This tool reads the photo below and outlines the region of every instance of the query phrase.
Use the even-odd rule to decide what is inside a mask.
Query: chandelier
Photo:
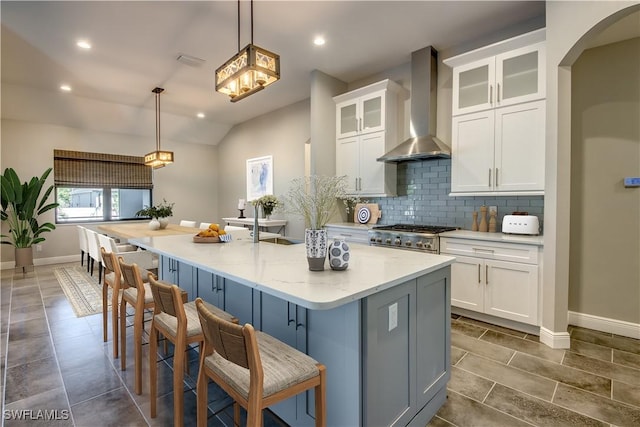
[[[280,79],[280,57],[276,54],[253,44],[253,0],[251,0],[251,43],[240,49],[240,0],[238,0],[238,53],[231,58],[218,68],[215,73],[216,91],[228,95],[231,102],[236,102],[262,89]]]
[[[173,163],[174,159],[174,153],[171,151],[162,151],[160,145],[160,95],[164,90],[163,88],[157,87],[152,90],[155,95],[156,132],[156,150],[145,155],[144,160],[145,165],[157,169],[165,166],[168,164]]]

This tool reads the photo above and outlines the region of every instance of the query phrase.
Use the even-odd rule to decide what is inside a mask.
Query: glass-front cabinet
[[[452,105],[452,124],[451,193],[462,196],[487,195],[544,195],[545,102],[545,30],[541,29],[443,60],[445,64],[453,68]]]
[[[356,135],[384,130],[385,124],[385,113],[384,109],[385,101],[385,91],[380,91],[360,98],[344,102],[337,105],[337,138],[351,137]]]
[[[453,115],[458,115],[540,99],[545,97],[544,65],[544,42],[536,44],[479,60],[454,68],[453,75]]]
[[[396,185],[397,172],[395,164],[378,162],[377,158],[396,146],[399,140],[398,109],[400,95],[404,93],[404,89],[393,81],[386,79],[334,97],[336,108],[336,175],[347,177],[347,194],[371,197],[395,196],[397,184]]]

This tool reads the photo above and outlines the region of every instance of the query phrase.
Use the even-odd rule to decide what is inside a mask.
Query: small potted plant
[[[325,176],[313,175],[308,177],[294,179],[284,200],[287,213],[302,215],[305,220],[306,227],[305,232],[305,241],[309,270],[318,271],[324,270],[324,263],[327,251],[327,231],[324,227],[337,212],[338,208],[338,200],[346,197],[346,176]]]
[[[169,222],[167,218],[173,215],[173,207],[176,203],[169,203],[164,198],[161,203],[155,206],[146,207],[136,212],[136,216],[143,217],[148,217],[153,218],[149,224],[149,228],[154,229],[162,229],[166,228]]]
[[[48,198],[53,189],[53,185],[49,186],[40,198],[45,182],[53,168],[48,168],[41,177],[32,177],[29,182],[22,183],[14,169],[8,167],[0,177],[1,187],[1,202],[2,210],[0,214],[1,220],[8,223],[9,231],[8,235],[1,234],[2,244],[9,244],[15,246],[15,254],[16,268],[20,267],[24,268],[33,265],[33,258],[32,245],[45,241],[41,234],[56,229],[55,225],[49,222],[39,223],[37,218],[44,213],[57,207],[58,203],[52,203],[46,204]]]

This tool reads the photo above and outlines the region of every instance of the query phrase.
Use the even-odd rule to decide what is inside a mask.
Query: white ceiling
[[[237,3],[233,1],[49,2],[1,2],[2,42],[2,117],[138,135],[154,135],[154,103],[152,89],[157,85],[166,89],[161,98],[164,138],[215,145],[233,125],[309,97],[311,71],[317,69],[348,83],[408,62],[412,51],[431,45],[442,53],[453,54],[464,48],[476,48],[477,41],[501,32],[517,31],[533,22],[544,24],[544,2],[518,1],[264,1],[254,2],[254,43],[281,55],[281,80],[264,90],[237,103],[214,91],[213,75],[216,68],[237,52]],[[242,46],[249,42],[249,1],[242,1]],[[175,60],[181,52],[207,61],[199,69]],[[90,51],[82,51],[74,45],[78,38],[86,38],[94,45]],[[315,35],[325,35],[327,42],[323,47],[313,46],[312,41]],[[58,88],[62,82],[72,85],[72,93],[61,93]],[[206,119],[195,119],[196,112],[205,112]]]

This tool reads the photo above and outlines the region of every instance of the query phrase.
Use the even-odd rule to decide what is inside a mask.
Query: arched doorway
[[[546,154],[545,231],[541,341],[554,348],[568,348],[570,343],[567,328],[567,318],[569,303],[569,289],[571,242],[571,201],[572,131],[572,67],[577,59],[602,32],[624,18],[640,10],[640,2],[598,2],[586,4],[582,2],[547,2],[547,51],[548,55],[547,82],[547,133]]]

